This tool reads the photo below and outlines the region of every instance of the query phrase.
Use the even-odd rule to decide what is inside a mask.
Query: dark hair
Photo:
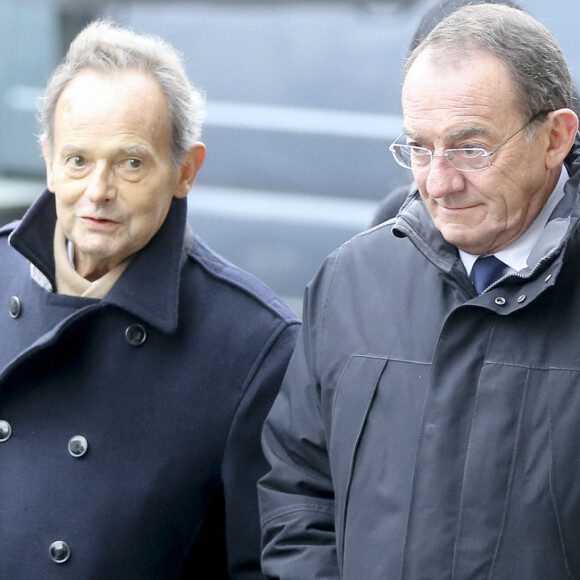
[[[519,5],[514,0],[442,0],[425,13],[414,35],[410,48],[410,52],[414,50],[439,22],[453,12],[466,5],[481,4],[489,3],[490,4],[501,4],[520,9]]]
[[[456,10],[440,21],[410,54],[405,65],[404,77],[417,57],[426,51],[437,55],[438,61],[444,63],[471,57],[475,51],[487,51],[499,58],[508,70],[519,92],[522,118],[528,119],[542,111],[549,111],[573,106],[574,90],[568,66],[560,48],[548,29],[525,11],[496,3],[484,2],[465,6]]]

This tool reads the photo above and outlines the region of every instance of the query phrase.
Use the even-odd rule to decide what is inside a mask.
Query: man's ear
[[[570,109],[564,108],[551,112],[548,118],[551,123],[548,147],[546,151],[546,169],[554,169],[560,166],[569,152],[573,144],[578,129],[579,121],[577,115]]]
[[[45,139],[42,142],[42,151],[45,163],[46,169],[46,177],[47,187],[53,194],[55,190],[54,186],[53,171],[53,157],[51,148]]]
[[[203,164],[206,154],[206,146],[201,142],[197,142],[187,153],[183,164],[180,169],[180,180],[178,190],[174,197],[183,198],[187,196],[193,185],[198,171]]]

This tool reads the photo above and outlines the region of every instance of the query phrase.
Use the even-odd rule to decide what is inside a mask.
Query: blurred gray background
[[[333,1],[160,1],[0,0],[0,220],[5,222],[20,215],[43,188],[44,167],[37,141],[36,107],[48,76],[65,52],[70,41],[87,22],[98,17],[107,17],[141,32],[158,34],[182,51],[191,81],[206,93],[208,112],[203,138],[209,153],[189,199],[191,226],[219,253],[263,279],[299,313],[303,289],[325,256],[344,241],[366,228],[380,199],[393,188],[407,183],[411,176],[393,162],[387,147],[401,132],[400,75],[404,56],[423,13],[434,4],[433,0]],[[521,5],[549,27],[560,43],[572,67],[577,85],[580,81],[580,52],[575,30],[580,19],[579,0],[521,0]]]

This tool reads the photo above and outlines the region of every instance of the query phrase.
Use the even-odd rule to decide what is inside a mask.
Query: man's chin
[[[475,227],[462,224],[445,224],[440,227],[436,225],[443,237],[447,242],[468,253],[478,255],[487,252],[490,245],[489,236],[482,236]]]

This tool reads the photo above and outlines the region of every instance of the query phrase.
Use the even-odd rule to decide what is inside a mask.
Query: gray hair
[[[173,47],[160,38],[148,35],[140,35],[107,21],[99,20],[91,23],[77,35],[71,44],[66,56],[49,80],[39,113],[42,134],[40,139],[47,143],[50,149],[54,144],[54,120],[57,103],[62,93],[67,86],[78,74],[87,70],[108,73],[129,69],[142,71],[150,74],[158,83],[167,101],[172,140],[172,152],[173,164],[177,167],[182,164],[187,152],[201,136],[205,102],[202,94],[192,86],[187,77],[181,57]]]
[[[569,69],[562,51],[548,29],[527,13],[518,9],[498,4],[479,4],[462,7],[442,20],[410,54],[404,67],[403,80],[419,55],[428,49],[434,52],[438,62],[449,63],[468,58],[475,51],[481,50],[491,52],[505,65],[519,93],[519,103],[523,120],[528,120],[541,113],[573,106],[574,88]]]

